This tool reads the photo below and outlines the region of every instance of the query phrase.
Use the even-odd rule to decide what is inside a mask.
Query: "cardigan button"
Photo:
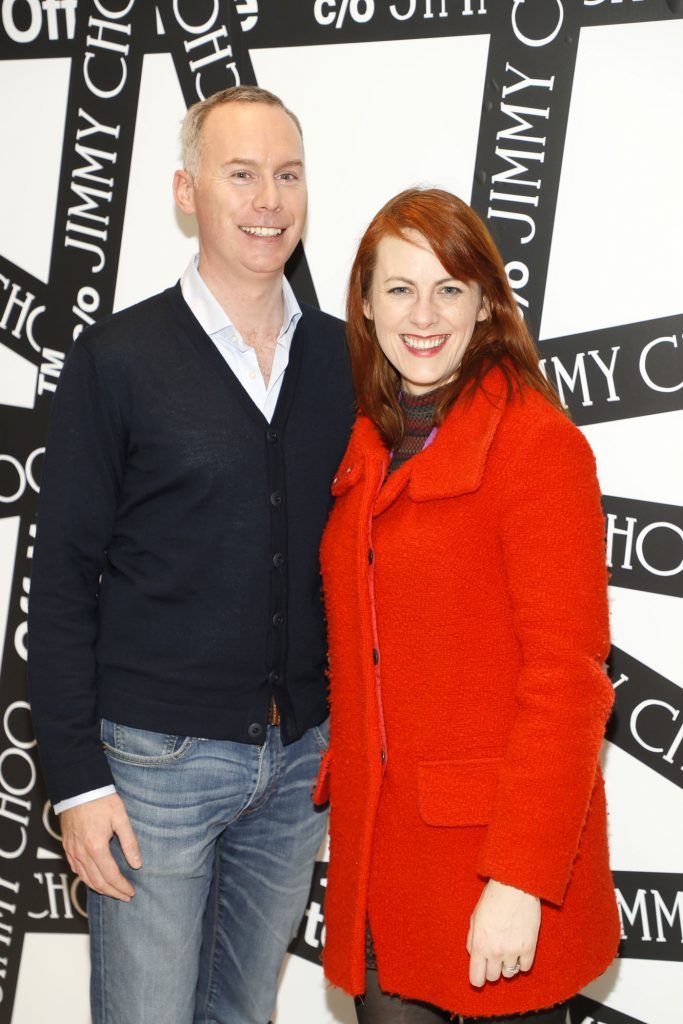
[[[255,738],[261,735],[263,731],[263,728],[260,723],[254,722],[249,725],[247,732],[250,737]]]
[[[284,623],[285,619],[284,618],[284,614],[281,612],[276,612],[272,618],[273,625],[277,627],[281,627]]]
[[[284,565],[285,559],[285,555],[281,552],[276,552],[272,558],[272,562],[275,568],[280,568]]]
[[[271,504],[275,507],[279,507],[282,502],[282,494],[278,491],[274,491],[270,496],[270,500]]]
[[[268,675],[268,682],[273,685],[279,682],[280,678],[280,672],[276,670],[271,670]]]
[[[266,437],[268,442],[273,445],[277,443],[279,436],[277,429],[269,428],[266,433]]]

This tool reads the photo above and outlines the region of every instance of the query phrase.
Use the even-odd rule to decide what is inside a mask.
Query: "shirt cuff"
[[[67,799],[60,801],[53,806],[54,814],[59,814],[68,809],[102,797],[116,794],[115,786],[109,785],[97,789],[91,790]]]

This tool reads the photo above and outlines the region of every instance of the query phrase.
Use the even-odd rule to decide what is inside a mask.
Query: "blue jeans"
[[[261,746],[161,734],[102,721],[102,739],[115,779],[139,843],[144,866],[136,872],[127,866],[115,837],[111,849],[124,875],[132,881],[137,893],[129,904],[89,891],[88,898],[91,944],[91,1001],[94,1024],[266,1024],[274,1010],[278,973],[287,947],[296,932],[306,905],[316,853],[324,835],[325,815],[314,810],[311,795],[321,756],[327,742],[327,724],[308,730],[300,740],[283,747],[278,727],[268,727],[266,742]]]

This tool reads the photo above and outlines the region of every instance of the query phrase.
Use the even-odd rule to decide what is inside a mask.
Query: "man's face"
[[[233,102],[214,108],[208,115],[203,127],[199,169],[195,181],[184,171],[175,172],[174,191],[176,201],[184,213],[194,213],[198,222],[200,246],[200,266],[209,266],[213,274],[251,280],[281,272],[302,234],[306,214],[307,198],[302,140],[291,118],[279,107],[256,103]]]

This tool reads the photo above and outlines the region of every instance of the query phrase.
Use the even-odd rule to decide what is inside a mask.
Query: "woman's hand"
[[[528,894],[519,889],[490,879],[485,887],[470,919],[470,926],[466,945],[470,958],[469,978],[472,985],[482,987],[486,981],[496,981],[501,977],[514,978],[518,971],[528,971],[533,963],[541,920],[540,898]]]

